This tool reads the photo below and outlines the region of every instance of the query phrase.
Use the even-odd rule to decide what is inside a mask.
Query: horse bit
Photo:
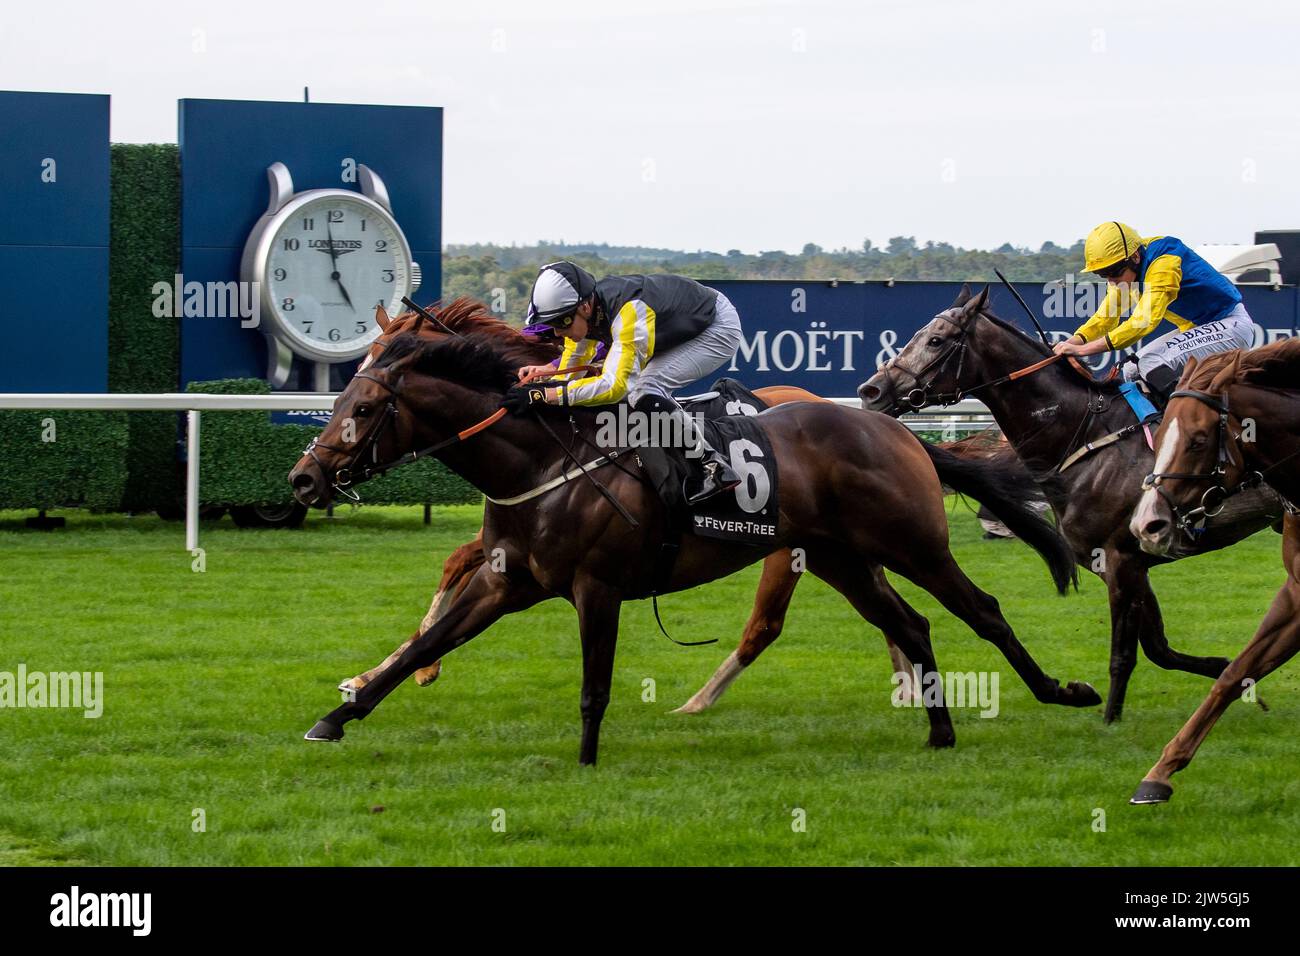
[[[1259,486],[1263,481],[1263,472],[1253,471],[1231,489],[1224,487],[1222,480],[1227,472],[1226,465],[1234,463],[1229,451],[1230,428],[1229,423],[1229,408],[1226,395],[1221,399],[1202,391],[1186,389],[1173,391],[1169,398],[1193,398],[1218,412],[1217,447],[1216,463],[1212,471],[1199,473],[1153,472],[1145,477],[1141,486],[1143,491],[1155,490],[1165,501],[1177,519],[1176,526],[1190,537],[1195,537],[1204,531],[1206,519],[1214,517],[1221,513],[1229,498],[1245,490]],[[1183,512],[1160,484],[1167,479],[1197,479],[1217,482],[1204,492],[1198,507]]]
[[[362,482],[385,469],[378,462],[378,440],[389,423],[395,420],[398,414],[396,389],[375,377],[364,372],[357,372],[354,377],[368,379],[388,390],[389,396],[382,413],[367,431],[356,451],[344,465],[333,472],[332,488],[355,501],[360,501],[359,496],[350,488],[356,481],[354,474],[363,455],[368,451],[371,457],[370,463],[361,465],[359,473]],[[342,455],[349,455],[350,449],[321,442],[318,436],[313,438],[304,451],[326,475],[331,471],[317,456],[316,449],[321,448]]]

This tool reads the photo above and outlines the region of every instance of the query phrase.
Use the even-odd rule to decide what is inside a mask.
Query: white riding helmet
[[[553,324],[571,315],[582,301],[593,293],[595,285],[595,278],[579,266],[567,261],[559,261],[542,266],[532,289],[530,306],[526,318],[526,324]]]

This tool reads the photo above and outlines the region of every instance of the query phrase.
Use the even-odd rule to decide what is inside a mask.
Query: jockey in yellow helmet
[[[1253,346],[1254,327],[1236,287],[1179,239],[1170,236],[1142,237],[1131,226],[1111,220],[1094,228],[1085,241],[1085,269],[1108,281],[1109,289],[1099,309],[1069,340],[1057,344],[1053,351],[1081,357],[1124,348],[1154,331],[1166,319],[1177,328],[1142,346],[1123,368],[1125,380],[1143,379],[1152,393],[1164,399],[1173,390],[1189,357]]]

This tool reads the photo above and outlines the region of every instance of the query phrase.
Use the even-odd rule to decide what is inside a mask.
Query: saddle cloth
[[[747,544],[769,544],[778,531],[778,469],[771,443],[757,416],[766,405],[735,379],[717,379],[708,393],[680,400],[684,409],[695,418],[709,444],[725,457],[742,480],[735,490],[720,494],[691,508],[687,503],[683,487],[688,478],[694,479],[694,461],[688,469],[680,451],[655,447],[637,448],[637,457],[668,509],[673,526],[697,535]]]

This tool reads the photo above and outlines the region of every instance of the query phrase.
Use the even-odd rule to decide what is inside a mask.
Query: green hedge
[[[173,392],[179,384],[179,319],[154,317],[152,309],[154,282],[171,282],[180,268],[180,183],[179,152],[177,144],[116,144],[111,147],[111,218],[108,343],[108,388],[114,392]],[[128,511],[146,511],[177,504],[184,492],[177,461],[178,420],[176,413],[132,412],[128,417],[130,451],[120,509]]]
[[[173,413],[0,411],[0,452],[7,474],[0,484],[0,507],[22,509],[81,506],[97,510],[149,510],[176,501],[182,488],[176,467],[177,416]],[[179,326],[175,319],[157,319],[152,314],[152,284],[161,279],[170,280],[179,267],[179,158],[177,145],[111,145],[111,170],[108,329],[108,390],[119,392],[174,391],[179,383]],[[41,441],[46,418],[55,420],[55,442]]]
[[[293,500],[287,476],[309,442],[323,429],[309,425],[272,425],[268,411],[203,412],[200,439],[201,498],[204,505],[260,504],[284,504]],[[404,466],[357,488],[364,502],[376,504],[427,503],[440,504],[471,503],[483,500],[480,492],[432,458]],[[270,394],[269,383],[258,379],[231,379],[190,383],[186,391],[225,394]]]
[[[170,412],[55,412],[0,411],[0,453],[8,471],[0,487],[0,508],[33,509],[78,505],[98,510],[177,510],[183,498],[183,474],[178,454],[180,415]],[[153,316],[154,283],[171,281],[180,268],[180,152],[175,144],[111,145],[111,216],[108,321],[108,385],[110,392],[176,392],[180,378],[180,319]],[[215,504],[287,503],[290,499],[286,474],[317,429],[307,426],[272,426],[265,412],[205,414],[202,453],[204,502]],[[374,503],[457,503],[481,500],[478,492],[436,462],[419,462],[367,484],[362,497]],[[260,379],[191,384],[190,391],[267,392],[270,387]],[[41,442],[42,420],[55,419],[57,441]]]
[[[0,483],[0,509],[45,509],[75,505],[101,511],[118,509],[126,481],[129,437],[127,412],[2,410],[0,414],[0,461],[5,462],[5,478]]]

